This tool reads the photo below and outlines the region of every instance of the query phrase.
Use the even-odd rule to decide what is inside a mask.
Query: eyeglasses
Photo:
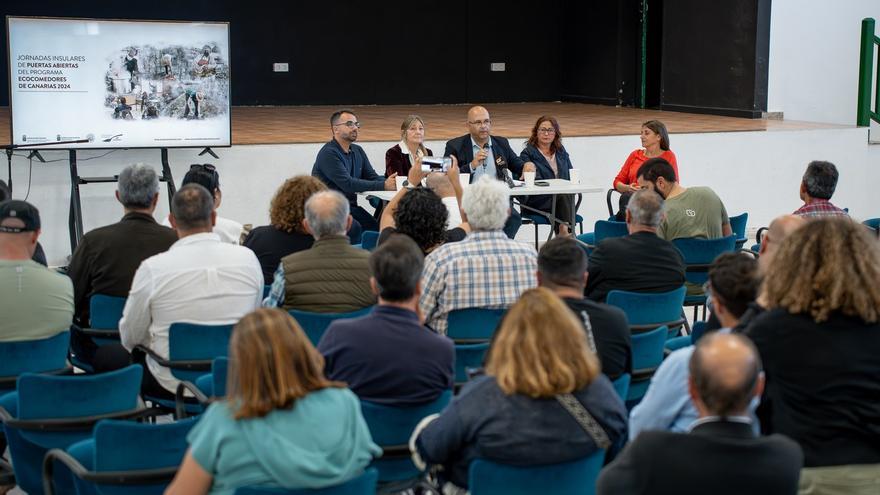
[[[483,119],[485,120],[470,121],[467,123],[478,126],[485,125],[487,126],[491,124],[491,119]]]
[[[335,124],[335,126],[339,126],[343,125],[346,126],[350,128],[359,128],[361,127],[361,123],[356,121],[348,121],[344,122]]]
[[[216,170],[215,166],[211,164],[193,164],[190,166],[190,170],[197,170],[201,169],[205,170],[209,172],[215,172]]]
[[[540,133],[548,134],[553,133],[555,133],[555,129],[553,128],[539,128],[538,131]]]

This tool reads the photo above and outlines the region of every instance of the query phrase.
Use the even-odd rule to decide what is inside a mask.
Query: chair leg
[[[537,222],[536,224],[535,222],[534,227],[535,248],[537,252],[539,249],[539,231],[538,233],[539,228]]]

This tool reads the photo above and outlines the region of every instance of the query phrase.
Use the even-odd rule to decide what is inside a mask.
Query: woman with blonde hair
[[[313,176],[296,176],[287,179],[277,190],[269,205],[270,225],[257,227],[250,232],[242,244],[254,251],[261,265],[264,277],[264,284],[273,283],[274,273],[283,257],[293,253],[308,249],[312,246],[314,239],[304,228],[303,223],[305,202],[312,194],[328,189],[323,182]]]
[[[401,124],[401,141],[386,151],[386,167],[385,176],[389,177],[395,173],[399,176],[407,176],[411,168],[420,157],[433,156],[432,151],[424,145],[425,129],[424,119],[417,115],[408,115]]]
[[[231,340],[227,398],[210,406],[187,437],[190,446],[177,475],[165,494],[231,494],[239,486],[272,486],[288,488],[319,488],[340,484],[360,475],[381,449],[374,444],[361,413],[358,399],[343,383],[328,381],[323,374],[324,361],[294,319],[284,311],[264,307],[244,316],[234,329]]]
[[[785,434],[800,444],[805,456],[800,482],[802,494],[843,493],[843,486],[848,494],[880,493],[880,337],[880,245],[863,226],[845,218],[823,218],[809,221],[789,235],[779,246],[765,275],[764,289],[768,311],[757,318],[746,330],[760,352],[767,384],[758,414],[763,432]]]
[[[475,458],[485,458],[502,463],[525,466],[566,462],[589,456],[600,448],[614,450],[625,436],[627,419],[625,408],[610,382],[601,372],[598,358],[590,349],[584,329],[562,300],[545,287],[526,290],[503,318],[486,359],[486,375],[470,381],[439,417],[424,428],[415,440],[416,459],[427,464],[443,466],[443,480],[463,489],[467,487],[469,465]],[[593,433],[587,433],[588,425],[576,420],[576,415],[590,424]]]

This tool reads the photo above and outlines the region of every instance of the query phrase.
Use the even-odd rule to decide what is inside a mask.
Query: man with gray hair
[[[682,286],[685,281],[685,266],[682,256],[672,243],[657,236],[657,230],[664,217],[664,201],[660,195],[649,189],[643,189],[633,194],[626,208],[626,220],[629,236],[603,239],[593,251],[589,260],[589,274],[585,295],[595,301],[604,302],[609,291],[616,290],[656,293],[670,291]]]
[[[847,212],[832,204],[830,200],[835,191],[839,175],[834,163],[826,161],[813,161],[808,164],[800,186],[800,198],[805,203],[792,214],[808,218],[813,218],[831,216],[848,216]]]
[[[524,291],[537,285],[535,273],[537,268],[536,252],[530,244],[521,243],[508,238],[502,230],[510,213],[509,190],[505,183],[482,176],[478,181],[466,189],[462,200],[463,220],[468,223],[473,231],[461,242],[441,245],[426,257],[422,280],[423,291],[419,305],[427,325],[439,333],[446,334],[448,314],[452,311],[470,308],[504,309],[514,303]]]
[[[90,326],[89,303],[91,297],[98,294],[125,298],[129,292],[135,272],[143,260],[167,250],[177,239],[177,235],[172,229],[159,225],[153,217],[159,198],[159,180],[154,168],[143,164],[134,164],[123,169],[118,177],[116,198],[122,206],[124,215],[119,222],[95,229],[84,235],[71,258],[68,273],[73,282],[75,310],[74,324],[85,329]],[[97,346],[74,326],[71,345],[78,360],[94,367]]]
[[[376,298],[371,289],[370,283],[369,252],[352,246],[346,233],[352,224],[349,201],[338,191],[329,190],[313,194],[305,203],[303,226],[316,240],[311,248],[283,257],[276,271],[270,293],[262,305],[269,307],[282,307],[286,310],[294,309],[320,313],[345,313],[355,311],[375,304]]]
[[[131,351],[139,344],[148,347],[158,355],[167,359],[169,355],[169,326],[176,322],[194,322],[206,325],[223,325],[236,323],[241,317],[259,307],[262,296],[263,280],[262,269],[253,251],[248,248],[223,242],[218,234],[212,232],[216,217],[212,195],[206,188],[197,184],[187,184],[173,196],[171,208],[171,222],[180,238],[168,250],[144,260],[136,271],[119,326],[122,346]],[[148,396],[173,400],[178,381],[169,370],[151,358],[136,352],[132,356],[137,363],[145,364],[141,391]]]

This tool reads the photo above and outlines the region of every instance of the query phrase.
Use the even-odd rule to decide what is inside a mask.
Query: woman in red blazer
[[[409,115],[403,122],[401,126],[401,141],[387,151],[385,156],[386,166],[385,176],[388,177],[395,172],[400,176],[407,176],[410,169],[417,158],[427,156],[433,156],[432,151],[424,146],[425,124],[421,117],[417,115]]]

